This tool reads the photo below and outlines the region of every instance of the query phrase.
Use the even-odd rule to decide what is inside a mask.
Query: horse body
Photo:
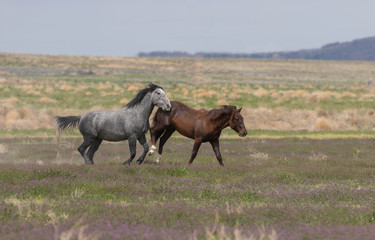
[[[78,148],[78,150],[84,159],[86,164],[93,164],[93,157],[103,140],[112,141],[117,141],[128,140],[131,157],[124,163],[130,163],[134,158],[136,154],[136,140],[143,146],[144,151],[137,161],[138,165],[142,163],[148,150],[145,134],[149,128],[149,117],[155,105],[168,112],[171,105],[162,88],[151,83],[149,87],[140,91],[135,98],[124,107],[118,110],[107,110],[90,112],[82,116],[56,117],[56,124],[59,130],[63,130],[67,128],[73,128],[77,126],[83,137],[84,141]]]
[[[206,117],[208,115],[208,111],[203,109],[199,110],[194,110],[196,109],[189,108],[185,111],[181,111],[174,107],[174,111],[176,109],[177,114],[173,114],[171,111],[170,117],[171,121],[170,125],[172,126],[182,135],[189,138],[194,139],[198,138],[202,140],[202,142],[207,142],[214,138],[218,138],[223,128],[227,127],[227,125],[220,124],[220,126],[216,127],[213,126],[210,119]]]
[[[194,139],[194,145],[191,157],[188,164],[190,165],[196,156],[196,155],[202,142],[209,142],[212,146],[219,164],[223,166],[219,145],[219,138],[223,129],[229,126],[241,136],[245,136],[247,132],[243,122],[243,118],[240,113],[241,109],[238,109],[234,106],[224,106],[220,109],[214,109],[209,111],[204,109],[198,110],[193,109],[178,101],[171,101],[171,111],[167,112],[159,108],[155,115],[153,127],[150,128],[151,140],[152,145],[149,154],[152,154],[156,148],[155,144],[160,137],[158,155],[155,161],[159,161],[163,150],[163,146],[176,129],[180,134],[189,138]]]
[[[121,141],[126,140],[133,135],[137,138],[141,135],[146,133],[149,128],[148,116],[149,118],[153,107],[148,109],[140,114],[138,108],[129,108],[125,107],[118,110],[110,111],[96,111],[90,112],[83,116],[80,121],[78,128],[82,135],[91,136],[95,138],[101,138],[102,140],[113,141]]]

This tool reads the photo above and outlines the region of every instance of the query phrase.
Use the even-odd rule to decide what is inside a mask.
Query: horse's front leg
[[[149,149],[146,139],[145,135],[143,134],[142,136],[138,138],[139,143],[143,146],[144,150],[143,154],[141,155],[137,161],[138,164],[142,164],[142,162],[143,162],[146,155]]]
[[[191,165],[196,156],[202,142],[200,139],[195,139],[195,140],[192,152],[191,157],[188,163],[188,165]]]
[[[164,132],[165,130],[165,126],[161,123],[157,123],[157,125],[150,128],[151,146],[150,151],[149,149],[148,155],[152,155],[156,149],[156,143],[161,136]]]
[[[128,160],[123,163],[124,164],[129,164],[130,166],[131,161],[135,158],[136,152],[136,141],[137,141],[136,137],[130,137],[128,140],[129,143],[130,157]]]
[[[216,157],[219,162],[220,165],[223,166],[224,166],[221,155],[220,150],[219,144],[219,140],[217,139],[210,141],[210,143],[215,153]]]

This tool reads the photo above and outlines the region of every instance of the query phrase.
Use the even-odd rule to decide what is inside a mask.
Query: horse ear
[[[238,109],[238,112],[241,112],[242,108],[242,107]]]

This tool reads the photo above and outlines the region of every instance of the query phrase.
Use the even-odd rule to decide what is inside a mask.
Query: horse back
[[[153,127],[166,129],[167,127],[171,126],[181,134],[185,136],[193,139],[197,137],[197,135],[202,135],[202,131],[206,128],[206,120],[208,111],[203,109],[199,110],[195,110],[180,102],[176,101],[171,101],[171,111],[167,112],[160,109],[156,112],[153,123]]]

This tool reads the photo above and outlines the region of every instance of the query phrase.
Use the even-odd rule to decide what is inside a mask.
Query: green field
[[[375,88],[372,83],[375,75],[375,62],[365,62],[249,60],[243,59],[115,58],[30,55],[0,53],[0,239],[256,239],[375,239],[374,166]],[[78,130],[66,131],[57,139],[53,122],[56,115],[79,115],[96,109],[118,109],[132,99],[150,81],[162,86],[171,100],[178,100],[196,108],[216,108],[224,104],[236,105],[242,108],[248,135],[241,139],[234,131],[227,129],[222,133],[221,146],[225,167],[220,167],[209,144],[203,144],[193,164],[189,168],[187,164],[194,142],[176,134],[167,142],[161,163],[155,164],[152,157],[148,157],[143,165],[122,165],[129,155],[127,142],[103,143],[95,156],[93,166],[86,166],[77,149],[82,140]],[[138,144],[137,156],[143,151]]]

